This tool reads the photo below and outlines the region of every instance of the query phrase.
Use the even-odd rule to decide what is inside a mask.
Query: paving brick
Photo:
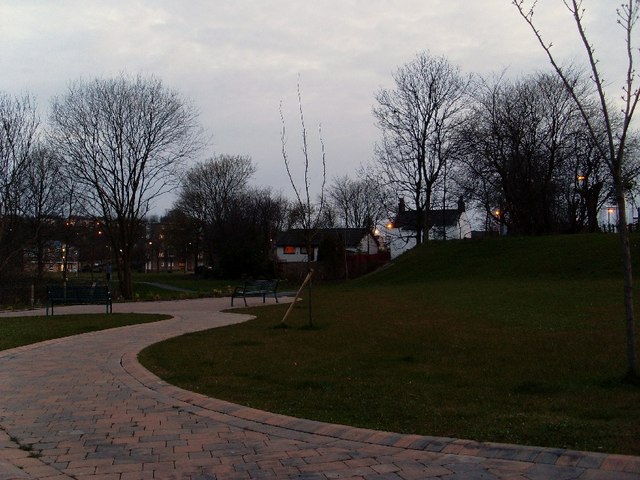
[[[542,480],[640,480],[640,458],[476,442],[465,440],[381,432],[276,415],[187,392],[162,382],[138,364],[135,356],[144,346],[184,333],[230,324],[250,317],[219,312],[228,306],[228,299],[201,299],[179,302],[116,304],[113,311],[164,312],[176,316],[173,320],[65,338],[0,353],[0,480],[18,478],[117,480],[177,479],[183,480],[240,479],[245,480],[268,479],[325,480],[332,478],[359,480],[457,479]],[[10,435],[39,454],[39,459],[17,448]],[[69,307],[67,311],[83,311],[83,307]]]

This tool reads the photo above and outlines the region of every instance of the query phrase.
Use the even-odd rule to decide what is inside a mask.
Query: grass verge
[[[153,314],[76,314],[72,315],[38,316],[12,317],[0,317],[0,350],[4,350],[52,339],[135,324],[148,323],[171,318],[170,316]]]
[[[205,297],[216,297],[228,295],[233,289],[235,283],[228,280],[224,280],[204,278],[195,275],[191,273],[177,272],[161,272],[157,273],[149,272],[150,273],[134,274],[134,288],[137,299],[144,300],[190,298]],[[168,289],[167,287],[175,288],[175,290]]]
[[[259,317],[251,322],[172,339],[142,351],[140,361],[169,382],[205,394],[262,409],[305,418],[399,432],[640,455],[640,387],[621,382],[625,369],[625,338],[617,251],[614,236],[573,236],[431,244],[412,252],[384,271],[361,281],[314,288],[314,330],[305,328],[305,303],[296,306],[288,329],[276,328],[287,305],[247,310]]]

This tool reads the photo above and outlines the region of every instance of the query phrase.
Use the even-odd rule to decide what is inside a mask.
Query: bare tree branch
[[[595,47],[590,43],[584,24],[585,10],[582,6],[582,0],[563,0],[565,6],[572,16],[577,32],[582,44],[591,74],[591,80],[597,92],[600,120],[605,126],[608,142],[601,149],[602,156],[607,160],[614,187],[618,213],[618,230],[623,261],[625,319],[627,335],[627,354],[628,376],[634,379],[638,378],[637,357],[635,349],[635,322],[633,298],[633,287],[629,233],[626,224],[626,198],[627,184],[625,180],[627,145],[629,131],[634,113],[640,97],[640,90],[635,85],[636,78],[634,67],[636,50],[632,43],[635,38],[632,34],[640,13],[640,0],[625,0],[617,11],[619,24],[625,33],[625,50],[627,57],[627,66],[625,74],[622,98],[624,105],[621,122],[615,121],[611,111],[604,84],[595,54]],[[576,93],[576,89],[551,51],[551,44],[547,45],[533,20],[536,3],[532,3],[530,8],[526,9],[524,0],[511,1],[520,15],[529,26],[548,58],[554,70],[572,96],[590,130],[593,140],[598,144],[597,130],[582,99]]]
[[[71,84],[67,93],[53,102],[51,120],[53,126],[51,139],[64,157],[73,176],[83,187],[84,202],[93,214],[104,219],[118,262],[121,290],[126,299],[131,297],[130,257],[142,219],[148,212],[155,198],[178,185],[182,163],[194,155],[202,146],[197,120],[197,112],[174,91],[164,87],[161,81],[153,77],[145,78],[141,77],[131,78],[122,75],[114,79],[97,79],[91,82],[79,81]]]

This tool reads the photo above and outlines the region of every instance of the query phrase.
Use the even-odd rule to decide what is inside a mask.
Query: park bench
[[[233,306],[234,298],[242,297],[246,307],[247,305],[246,297],[251,296],[262,296],[263,300],[263,303],[265,303],[267,295],[273,295],[277,304],[278,302],[277,293],[276,292],[279,280],[246,280],[243,286],[236,286],[231,297],[231,306]]]
[[[104,285],[73,285],[68,284],[64,285],[48,285],[46,288],[46,315],[49,315],[49,308],[52,316],[54,313],[54,305],[89,304],[104,304],[106,307],[106,313],[112,313],[112,300],[111,293],[108,286]]]

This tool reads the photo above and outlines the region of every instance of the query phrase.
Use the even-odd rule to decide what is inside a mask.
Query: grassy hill
[[[453,279],[494,279],[501,278],[528,279],[539,278],[566,279],[579,279],[587,277],[608,278],[621,276],[621,270],[618,237],[614,235],[564,235],[566,236],[512,237],[487,238],[481,241],[462,241],[432,242],[422,248],[413,249],[397,259],[392,267],[382,274],[370,277],[366,281],[372,284],[394,283],[398,282],[413,283],[432,280]],[[639,253],[637,236],[632,237],[635,250]]]
[[[287,329],[276,329],[287,305],[248,309],[259,318],[246,324],[180,337],[152,347],[141,354],[142,362],[172,383],[216,397],[290,415],[392,431],[588,450],[640,454],[640,388],[620,382],[625,372],[625,344],[620,266],[617,239],[614,235],[586,235],[430,243],[410,252],[376,274],[355,281],[314,287],[313,301],[315,329],[307,329],[305,301],[295,308]]]

